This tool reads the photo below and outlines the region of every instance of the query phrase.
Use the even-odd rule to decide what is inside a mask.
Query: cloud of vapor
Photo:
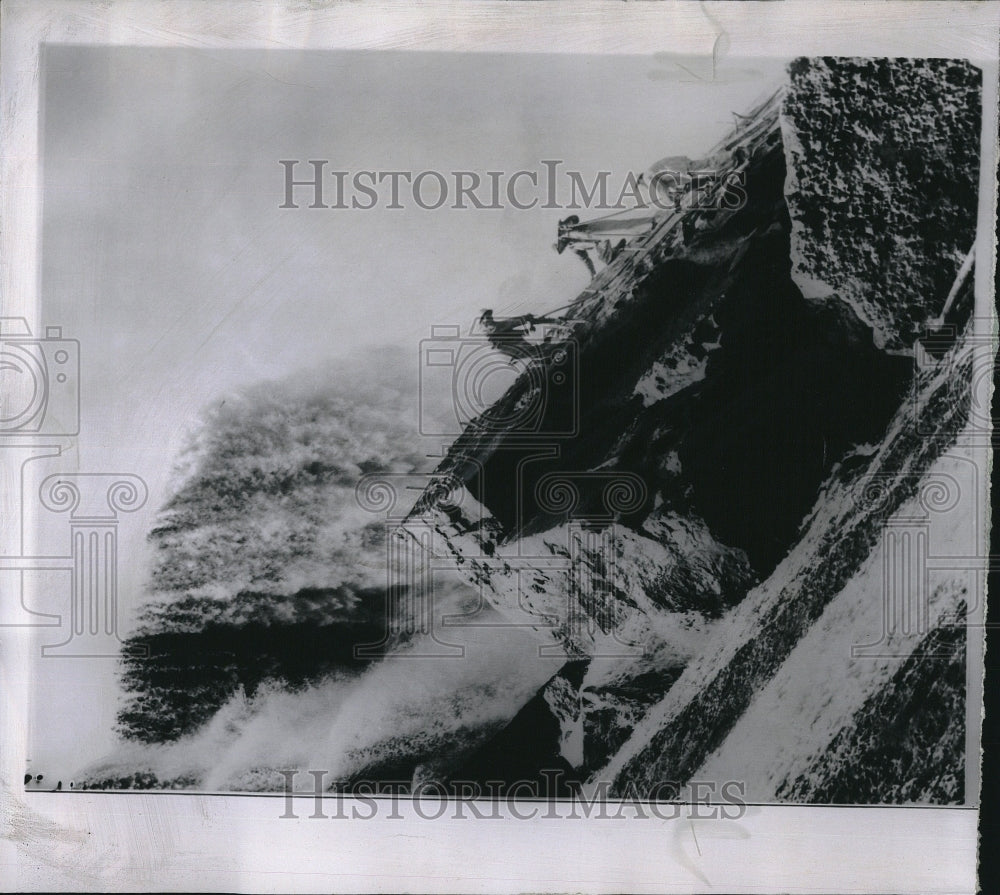
[[[468,747],[511,717],[558,668],[559,660],[540,661],[535,634],[487,624],[492,612],[480,611],[469,627],[448,629],[443,639],[465,648],[464,657],[408,658],[393,656],[370,665],[333,655],[358,629],[382,617],[387,576],[384,520],[359,506],[355,489],[364,474],[403,474],[417,479],[433,465],[418,439],[416,379],[396,354],[386,351],[265,382],[219,398],[207,411],[176,467],[173,491],[149,535],[155,554],[147,603],[132,641],[152,646],[150,657],[123,661],[126,703],[119,715],[119,730],[131,741],[81,775],[104,785],[144,785],[134,774],[153,774],[148,785],[174,785],[208,789],[281,789],[280,768],[322,768],[333,774],[351,774],[371,765],[411,765]],[[456,582],[435,583],[434,616],[466,611],[477,602],[472,591]],[[432,642],[424,638],[399,647],[411,656]]]
[[[399,359],[389,352],[373,352],[357,365],[339,363],[303,372],[284,380],[258,384],[220,399],[207,409],[176,469],[176,486],[149,536],[155,551],[150,593],[153,602],[195,597],[224,604],[239,594],[265,592],[273,597],[289,596],[305,589],[378,587],[385,583],[385,553],[380,520],[364,510],[355,499],[354,488],[363,474],[415,472],[430,465],[416,436],[417,401],[412,376],[401,375]]]
[[[563,660],[538,658],[539,639],[530,632],[495,626],[498,617],[486,609],[463,626],[444,629],[441,639],[464,648],[464,655],[414,657],[432,643],[426,638],[409,643],[400,653],[377,662],[360,673],[332,674],[309,686],[289,689],[282,681],[265,681],[250,698],[241,688],[198,730],[171,743],[126,743],[116,752],[76,776],[94,783],[121,780],[137,773],[153,775],[154,784],[214,791],[280,791],[285,782],[280,770],[326,770],[329,780],[343,779],[386,764],[410,769],[422,763],[449,758],[476,745],[510,719],[556,671]],[[436,591],[436,615],[469,611],[469,592],[454,584]]]

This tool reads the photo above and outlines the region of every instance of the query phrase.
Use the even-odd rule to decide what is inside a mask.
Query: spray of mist
[[[425,759],[472,746],[509,718],[556,669],[558,661],[539,661],[532,633],[488,626],[489,610],[480,611],[468,627],[451,631],[450,639],[465,655],[433,659],[403,657],[421,651],[419,640],[400,645],[400,654],[374,663],[353,662],[353,644],[377,635],[385,623],[385,525],[359,506],[354,491],[361,476],[372,473],[418,473],[433,466],[418,438],[415,376],[406,374],[405,358],[377,351],[353,363],[331,365],[220,397],[204,414],[176,468],[172,492],[149,535],[155,554],[147,598],[129,645],[143,644],[151,650],[147,659],[122,658],[124,702],[118,718],[122,748],[80,775],[106,785],[171,785],[210,789],[280,789],[280,769],[313,767],[348,776],[372,766],[413,768]],[[435,615],[467,611],[477,598],[461,585],[449,584],[435,590]]]

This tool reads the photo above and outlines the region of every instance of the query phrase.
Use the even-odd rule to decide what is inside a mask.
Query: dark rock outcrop
[[[366,703],[345,721],[335,700],[337,742],[321,732],[319,752],[335,753],[340,784],[476,786],[495,792],[526,780],[551,797],[606,779],[614,793],[631,797],[680,788],[703,770],[738,767],[746,733],[774,722],[760,714],[781,698],[832,625],[870,616],[883,533],[894,517],[911,512],[971,417],[974,277],[960,278],[976,236],[981,72],[963,61],[823,59],[795,60],[785,85],[755,108],[702,160],[723,175],[699,203],[663,215],[601,270],[550,335],[527,348],[515,383],[454,442],[405,524],[417,544],[445,560],[506,623],[542,633],[547,664],[485,682],[452,677],[398,695],[403,710],[357,737]],[[150,536],[156,556],[149,603],[131,640],[148,648],[149,659],[123,652],[125,703],[118,716],[121,735],[144,744],[184,744],[209,729],[211,743],[232,743],[227,726],[250,730],[270,695],[301,694],[320,682],[353,681],[387,666],[356,657],[355,646],[380,641],[386,631],[386,531],[358,509],[354,487],[364,475],[420,470],[415,433],[398,423],[408,399],[364,382],[350,399],[299,385],[268,386],[214,412],[188,458],[189,468]],[[750,795],[794,801],[955,802],[963,798],[964,635],[956,623],[972,600],[953,580],[935,591],[931,632],[893,641],[894,659],[866,667],[830,659],[810,710],[811,740],[787,717],[780,759],[748,781]],[[139,745],[129,761],[95,767],[86,782],[108,787],[205,786],[208,762],[150,764]],[[281,770],[249,749],[211,776],[214,785],[281,790]],[[383,676],[371,685],[381,694],[399,680]]]
[[[434,530],[435,545],[498,610],[522,621],[531,616],[569,656],[593,658],[572,704],[551,713],[568,738],[590,744],[570,751],[575,771],[611,780],[617,792],[651,791],[662,780],[686,782],[716,750],[832,600],[861,575],[890,515],[913,499],[922,480],[969,420],[972,281],[955,291],[942,340],[917,347],[929,362],[915,374],[911,348],[932,320],[936,325],[976,234],[981,73],[963,61],[822,59],[793,62],[787,86],[756,109],[709,156],[724,172],[745,174],[746,203],[670,215],[603,270],[567,314],[564,337],[541,343],[519,380],[457,440],[436,473],[463,488],[466,499],[442,508],[430,491],[409,519],[414,530]],[[877,507],[856,495],[872,477],[887,482]],[[858,799],[903,797],[899,781],[887,781],[882,794],[858,791]],[[671,662],[651,663],[666,643]],[[952,690],[950,708],[963,704],[962,693]],[[833,792],[816,784],[811,798]],[[624,497],[607,499],[616,482]]]
[[[888,348],[911,347],[929,317],[939,313],[962,262],[975,240],[978,200],[982,73],[965,61],[942,59],[798,59],[790,68],[790,84],[783,106],[783,140],[789,160],[788,204],[792,220],[793,275],[808,297],[847,303],[873,331],[877,342]]]
[[[716,638],[716,647],[691,664],[655,711],[642,734],[633,738],[604,771],[618,788],[631,785],[650,790],[661,780],[687,781],[723,741],[754,696],[777,671],[797,643],[829,603],[853,579],[879,541],[887,518],[916,495],[922,478],[968,420],[972,358],[960,343],[938,369],[926,371],[914,385],[914,401],[904,402],[880,449],[860,468],[837,470],[801,535],[799,548],[772,577],[750,593],[725,630]],[[916,420],[919,411],[936,429],[922,432]],[[878,483],[877,500],[865,491],[872,481]]]

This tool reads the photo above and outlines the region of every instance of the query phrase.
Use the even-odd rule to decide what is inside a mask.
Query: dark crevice
[[[817,303],[805,299],[791,278],[789,214],[784,200],[785,163],[779,142],[752,166],[746,207],[717,230],[701,233],[682,256],[666,259],[632,289],[627,312],[610,316],[581,346],[576,390],[547,381],[543,387],[546,401],[536,432],[563,433],[575,422],[574,433],[551,438],[510,427],[487,435],[477,431],[455,444],[450,463],[501,525],[505,541],[548,529],[567,519],[540,506],[535,487],[547,474],[601,469],[636,473],[647,484],[648,500],[615,520],[637,528],[648,515],[658,494],[671,508],[703,517],[721,543],[745,550],[757,575],[766,576],[787,552],[830,470],[853,445],[879,439],[911,379],[912,361],[877,349],[871,332],[842,300]],[[679,349],[690,364],[704,363],[704,378],[646,408],[634,388],[655,361],[676,364]],[[581,501],[571,510],[577,519],[601,516],[603,480],[581,478]],[[531,377],[526,376],[496,407],[497,414],[525,395]],[[459,457],[467,448],[482,466],[462,465]],[[664,468],[664,458],[676,451],[681,470]],[[553,376],[554,367],[532,374]],[[573,398],[582,410],[574,420]]]

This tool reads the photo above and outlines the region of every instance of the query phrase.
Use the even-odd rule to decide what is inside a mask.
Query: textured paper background
[[[0,758],[4,796],[3,887],[10,890],[421,891],[738,891],[945,892],[974,890],[976,811],[966,809],[754,808],[739,823],[515,820],[475,822],[378,819],[367,823],[279,819],[282,798],[86,793],[67,798],[19,792],[27,734],[17,720],[27,713],[30,689],[28,651],[35,648],[30,632],[9,627],[3,634],[4,712]],[[677,4],[561,3],[291,4],[22,2],[3,5],[0,86],[3,102],[3,190],[0,286],[4,314],[40,323],[37,304],[40,167],[38,163],[40,46],[44,43],[211,47],[368,48],[494,52],[683,53],[705,60],[697,74],[710,80],[714,61],[724,56],[853,55],[953,56],[969,58],[984,67],[984,177],[980,213],[980,234],[992,235],[996,149],[996,56],[999,12],[994,3],[795,3]],[[993,244],[980,246],[977,282],[981,310],[989,304],[993,265]],[[969,703],[978,704],[981,680],[971,673]],[[4,468],[4,495],[13,493],[12,473]],[[972,729],[969,748],[979,748]]]

